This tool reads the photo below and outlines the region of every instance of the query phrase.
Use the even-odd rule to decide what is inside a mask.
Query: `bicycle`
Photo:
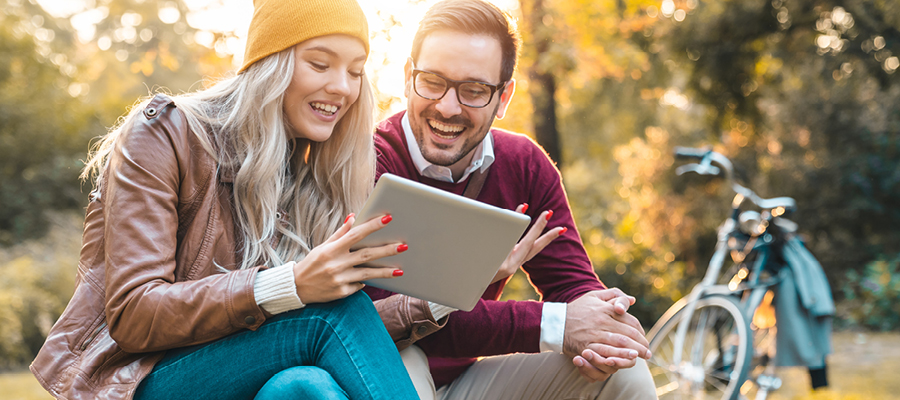
[[[774,301],[778,302],[778,309],[785,315],[785,308],[797,307],[788,295],[775,297],[775,292],[785,284],[794,284],[790,273],[784,271],[789,262],[799,263],[796,254],[811,258],[796,236],[797,224],[784,217],[796,209],[796,201],[788,197],[764,198],[734,181],[732,164],[724,155],[705,149],[676,147],[676,158],[695,160],[700,162],[682,165],[675,170],[678,175],[690,172],[706,175],[723,175],[735,193],[732,203],[732,213],[718,229],[716,247],[704,277],[687,296],[679,300],[657,321],[648,334],[653,355],[649,363],[660,399],[723,399],[754,398],[762,400],[773,390],[778,389],[782,382],[774,373],[776,348],[789,354],[797,344],[796,332],[778,332]],[[830,318],[824,326],[811,326],[810,330],[818,336],[827,334],[827,345],[813,352],[812,361],[806,361],[810,371],[814,388],[826,385],[824,355],[830,352]],[[809,267],[821,274],[821,266],[812,258]],[[747,201],[753,204],[759,211],[741,209]],[[780,365],[792,365],[785,361],[779,360]],[[815,313],[828,313],[827,308]]]

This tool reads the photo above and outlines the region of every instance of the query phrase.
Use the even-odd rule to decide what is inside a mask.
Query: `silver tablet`
[[[388,279],[374,279],[364,282],[368,285],[467,311],[473,308],[506,257],[523,234],[531,218],[511,210],[506,210],[390,174],[383,174],[356,219],[356,225],[385,214],[391,214],[393,219],[388,225],[357,244],[355,248],[377,246],[394,242],[406,242],[410,248],[406,252],[369,263],[370,265],[395,267],[404,270],[404,276]]]

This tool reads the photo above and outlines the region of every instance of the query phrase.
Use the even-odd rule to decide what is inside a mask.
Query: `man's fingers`
[[[586,352],[590,351],[607,358],[611,358],[613,357],[625,359],[634,359],[639,356],[639,352],[635,349],[616,347],[601,343],[592,343],[587,346]]]
[[[632,359],[613,357],[608,358],[613,362],[616,369],[619,370],[634,367],[636,364],[636,359]]]
[[[646,337],[646,333],[643,328],[640,322],[637,318],[630,314],[626,314],[618,316],[618,318],[626,320],[624,322],[635,330],[631,333],[634,338],[644,346],[649,347],[649,342]]]
[[[594,383],[599,381],[603,381],[609,378],[610,375],[598,370],[594,367],[586,360],[580,356],[576,356],[573,360],[573,363],[580,374],[584,379],[591,383]]]
[[[629,317],[634,320],[637,327],[631,326],[632,329],[629,333],[631,339],[641,346],[641,348],[636,349],[640,352],[639,356],[643,357],[645,353],[649,354],[649,347],[650,345],[640,324],[633,316],[627,314],[623,317]]]
[[[620,315],[625,315],[631,304],[627,298],[619,297],[612,300],[614,307],[615,312]]]
[[[649,359],[650,357],[649,344],[643,336],[638,334],[635,332],[629,332],[629,334],[624,334],[611,332],[607,332],[599,342],[599,343],[622,349],[629,349],[637,351],[637,356],[642,358]]]
[[[609,288],[611,289],[597,290],[588,293],[601,300],[608,302],[614,306],[615,312],[619,315],[625,315],[631,305],[635,304],[636,300],[633,296],[626,295],[624,292],[617,288]]]
[[[633,349],[619,348],[599,343],[591,343],[582,353],[583,356],[593,353],[604,358],[605,364],[617,369],[630,368],[634,366],[639,355],[638,351]]]
[[[612,373],[616,370],[608,365],[605,365],[600,356],[596,356],[593,360],[588,360],[581,355],[573,357],[573,363],[584,378],[590,382],[604,381],[609,378]],[[599,364],[601,368],[597,368]]]
[[[623,291],[617,288],[608,288],[610,289],[600,290],[590,292],[600,299],[606,301],[610,301],[616,298],[623,297],[631,297],[626,295]]]
[[[606,303],[614,307],[612,316],[614,320],[625,326],[613,327],[610,331],[624,334],[643,344],[641,345],[649,346],[649,343],[646,339],[644,330],[639,320],[631,314],[620,312],[616,309],[619,308],[624,307],[625,302],[624,301],[620,304],[616,304],[616,300],[613,300]]]
[[[601,355],[589,349],[582,350],[581,356],[589,362],[593,366],[604,373],[608,374],[612,374],[617,370],[615,367],[615,361],[610,358]]]

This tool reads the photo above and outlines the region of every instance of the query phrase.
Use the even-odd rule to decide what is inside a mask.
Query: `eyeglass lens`
[[[461,82],[456,85],[456,93],[458,101],[464,105],[472,107],[485,107],[490,101],[493,93],[490,87],[486,85],[473,82]],[[414,82],[414,87],[418,95],[431,100],[440,100],[449,90],[449,84],[447,80],[437,75],[425,72],[419,72],[416,76]]]

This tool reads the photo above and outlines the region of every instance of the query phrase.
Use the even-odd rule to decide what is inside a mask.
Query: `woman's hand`
[[[503,263],[491,282],[494,283],[500,280],[505,279],[515,273],[521,265],[528,261],[547,246],[551,242],[567,231],[567,227],[562,227],[554,228],[541,235],[554,211],[550,210],[541,213],[526,235],[516,244]],[[517,207],[516,212],[523,213],[527,210],[528,204],[522,204]]]
[[[316,247],[305,258],[294,265],[294,277],[298,295],[303,303],[308,304],[332,301],[349,296],[365,286],[361,281],[376,278],[388,278],[402,276],[403,270],[387,267],[354,267],[377,259],[398,254],[408,249],[407,244],[395,243],[378,247],[364,248],[353,251],[350,250],[352,246],[370,234],[386,226],[392,220],[390,215],[372,219],[356,227],[352,227],[355,220],[354,215],[350,214],[341,227],[327,241]]]

